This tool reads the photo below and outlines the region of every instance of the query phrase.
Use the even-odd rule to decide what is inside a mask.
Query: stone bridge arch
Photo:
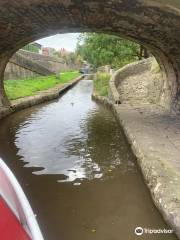
[[[161,95],[161,103],[168,108],[174,107],[178,108],[180,92],[180,31],[179,27],[180,23],[180,4],[179,0],[27,0],[6,0],[0,2],[0,106],[4,106],[9,105],[3,86],[3,76],[6,65],[9,59],[18,49],[32,41],[58,33],[91,31],[98,32],[103,32],[113,34],[133,40],[144,45],[152,52],[159,62],[164,76],[164,84]]]

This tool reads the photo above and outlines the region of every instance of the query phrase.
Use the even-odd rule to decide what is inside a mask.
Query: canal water
[[[17,177],[30,201],[41,227],[45,240],[120,240],[151,239],[166,240],[177,239],[173,234],[159,235],[145,234],[138,238],[134,233],[135,228],[140,226],[151,229],[163,229],[167,227],[152,201],[149,193],[143,181],[141,174],[136,165],[136,161],[117,121],[109,109],[92,101],[91,96],[93,89],[93,82],[89,80],[83,80],[56,101],[36,106],[16,113],[0,121],[0,155],[13,171]]]

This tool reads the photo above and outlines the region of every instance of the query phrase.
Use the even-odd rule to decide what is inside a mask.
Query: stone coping
[[[0,119],[1,119],[14,112],[30,107],[44,102],[52,100],[57,98],[66,91],[70,89],[72,87],[82,79],[84,78],[84,76],[80,76],[73,80],[69,83],[65,84],[59,84],[54,87],[44,91],[40,91],[40,92],[33,96],[30,96],[11,101],[11,103],[10,107],[8,107],[0,108]]]

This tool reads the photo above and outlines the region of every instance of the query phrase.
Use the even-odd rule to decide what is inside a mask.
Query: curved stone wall
[[[27,1],[21,0],[6,0],[0,2],[0,77],[1,81],[0,86],[0,105],[6,105],[8,102],[3,89],[3,76],[5,67],[10,57],[19,49],[28,43],[44,37],[58,33],[90,31],[110,33],[133,40],[142,44],[148,48],[157,59],[161,66],[163,73],[167,78],[162,88],[162,97],[166,105],[170,107],[178,107],[180,92],[180,47],[180,33],[179,29],[180,17],[180,6],[179,1],[165,0],[87,0],[78,1],[76,0],[31,0]]]
[[[154,58],[151,58],[135,62],[127,65],[121,69],[116,72],[115,73],[110,81],[110,96],[112,100],[117,103],[127,103],[132,105],[147,104],[158,104],[162,105],[166,107],[165,103],[163,99],[163,94],[162,90],[164,82],[162,74],[157,65],[157,69],[153,69],[153,65],[157,64]]]

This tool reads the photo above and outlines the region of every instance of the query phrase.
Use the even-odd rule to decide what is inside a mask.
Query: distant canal
[[[92,81],[85,80],[80,82],[63,96],[57,100],[21,111],[10,116],[0,122],[0,154],[16,175],[27,195],[35,212],[44,236],[46,240],[117,240],[152,239],[165,240],[176,239],[174,235],[144,235],[140,237],[135,236],[134,229],[139,226],[152,229],[168,228],[153,204],[149,193],[144,183],[134,157],[118,123],[109,109],[92,101],[91,96],[93,85]]]

